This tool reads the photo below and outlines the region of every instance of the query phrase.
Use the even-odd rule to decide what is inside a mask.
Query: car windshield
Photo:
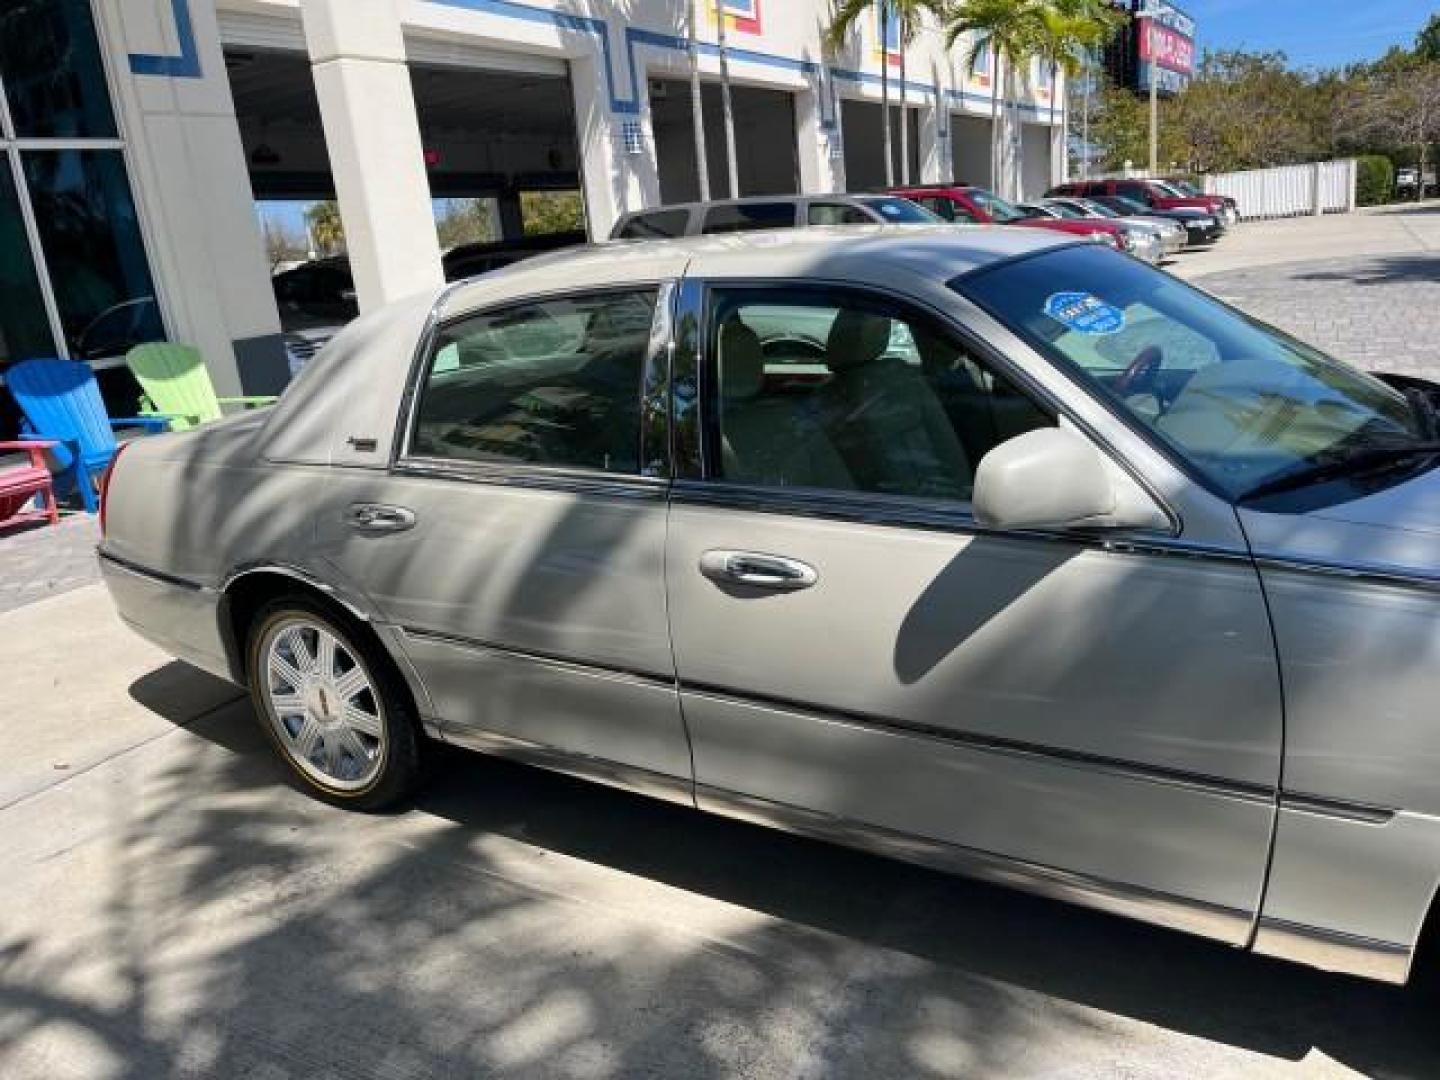
[[[1023,220],[1026,216],[1019,208],[1000,197],[986,190],[977,188],[968,190],[969,198],[996,221],[1002,223]]]
[[[1103,203],[1091,200],[1086,200],[1078,204],[1093,214],[1112,219],[1124,216],[1118,211]]]
[[[1131,215],[1144,215],[1151,212],[1149,207],[1125,196],[1116,196],[1106,198],[1104,204],[1124,214]]]
[[[1204,194],[1193,184],[1186,181],[1174,181],[1168,183],[1168,186],[1178,191],[1182,194],[1190,196],[1196,196]]]
[[[1056,202],[1045,203],[1043,209],[1058,217],[1069,219],[1084,219],[1087,215],[1069,204]]]
[[[1176,185],[1163,181],[1152,181],[1153,186],[1157,187],[1164,193],[1170,196],[1183,198],[1190,197],[1188,193],[1179,189]]]
[[[1359,460],[1427,441],[1426,423],[1399,391],[1249,318],[1166,273],[1089,245],[1064,248],[1000,264],[957,278],[951,286],[988,309],[1058,365],[1076,373],[1233,499],[1272,486],[1282,478],[1311,473],[1318,466]]]
[[[922,223],[931,224],[945,221],[940,216],[905,198],[897,197],[867,197],[859,200],[864,205],[880,213],[887,222],[900,223]]]

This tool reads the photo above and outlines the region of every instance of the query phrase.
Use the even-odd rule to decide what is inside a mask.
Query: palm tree
[[[698,193],[701,201],[710,201],[710,191],[703,111],[702,87],[699,70],[698,51],[698,32],[695,0],[688,0],[687,8],[688,52],[692,106],[692,119],[695,148]]]
[[[899,18],[900,80],[901,122],[900,131],[900,151],[902,184],[910,184],[909,129],[907,103],[907,51],[918,30],[921,19],[926,12],[943,22],[950,12],[950,3],[946,0],[889,0],[889,10]],[[882,20],[882,40],[885,35],[885,24]]]
[[[1086,68],[1093,51],[1105,44],[1118,30],[1125,18],[1124,14],[1104,0],[1050,0],[1043,12],[1045,32],[1039,43],[1038,55],[1049,67],[1051,91],[1050,114],[1051,127],[1054,128],[1058,91],[1058,75],[1063,71],[1067,82]]]
[[[838,0],[827,36],[828,44],[837,51],[843,48],[849,33],[864,15],[872,10],[878,10],[881,30],[881,69],[883,146],[886,187],[894,187],[895,180],[890,119],[890,96],[889,91],[887,33],[889,16],[897,0]],[[902,41],[902,63],[904,50]]]
[[[721,86],[723,121],[727,155],[727,171],[729,198],[739,198],[738,167],[731,90],[728,61],[727,30],[728,17],[723,0],[715,0],[715,9],[717,17],[717,40]]]
[[[1039,0],[966,0],[959,8],[954,10],[946,29],[946,47],[953,47],[962,36],[970,33],[972,40],[965,57],[968,70],[974,72],[980,58],[988,52],[994,57],[996,67],[1003,63],[1006,70],[1007,98],[1013,97],[1013,75],[1036,56],[1045,35],[1045,5]],[[991,183],[1003,191],[1000,174],[1002,170],[999,115],[1000,97],[1000,76],[997,70],[992,72],[991,131]]]

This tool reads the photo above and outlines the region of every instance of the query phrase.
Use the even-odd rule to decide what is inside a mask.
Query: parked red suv
[[[1041,228],[1086,236],[1120,250],[1125,250],[1125,231],[1115,223],[1098,219],[1062,219],[1029,214],[986,189],[967,185],[923,185],[888,189],[889,193],[909,199],[948,221],[1002,224]]]
[[[1157,209],[1200,209],[1211,213],[1227,228],[1239,218],[1236,210],[1225,197],[1205,194],[1188,195],[1161,181],[1141,179],[1105,179],[1071,182],[1060,185],[1047,192],[1047,197],[1074,197],[1121,196]]]

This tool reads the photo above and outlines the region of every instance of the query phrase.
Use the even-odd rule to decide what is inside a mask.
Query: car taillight
[[[112,477],[122,454],[129,447],[129,443],[122,443],[117,446],[116,451],[103,473],[100,483],[99,502],[99,525],[102,538],[106,535],[106,528],[108,500]]]

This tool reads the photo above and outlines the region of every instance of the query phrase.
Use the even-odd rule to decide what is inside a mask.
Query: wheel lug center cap
[[[323,724],[331,724],[336,722],[339,702],[333,689],[322,683],[318,683],[309,688],[306,693],[306,700],[307,708],[313,716]]]

